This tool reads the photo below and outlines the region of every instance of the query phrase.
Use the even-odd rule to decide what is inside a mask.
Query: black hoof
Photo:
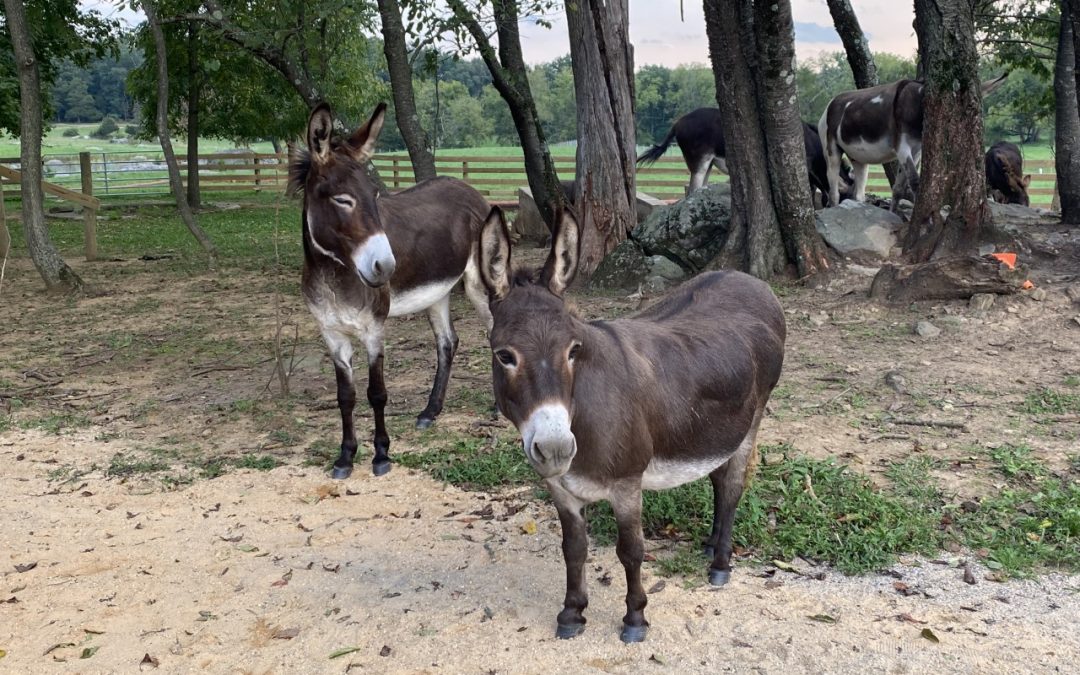
[[[344,479],[349,478],[353,470],[353,465],[342,467],[334,465],[332,472],[332,479]]]
[[[709,574],[709,583],[714,586],[722,586],[728,583],[731,577],[731,570],[722,570],[710,569]]]
[[[642,642],[644,641],[648,630],[648,625],[635,626],[625,625],[624,623],[620,636],[621,641],[628,644]]]
[[[424,430],[430,428],[435,422],[434,418],[419,417],[416,422],[416,429],[420,430]]]
[[[385,475],[390,472],[392,465],[391,461],[388,459],[383,459],[385,460],[373,461],[372,468],[372,472],[376,477]]]
[[[585,628],[585,624],[558,624],[557,627],[556,637],[559,639],[570,639],[578,636],[584,632]]]

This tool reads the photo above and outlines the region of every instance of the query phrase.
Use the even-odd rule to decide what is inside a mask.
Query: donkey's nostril
[[[373,271],[376,276],[382,276],[382,266],[380,262],[376,261],[373,266]]]
[[[534,442],[532,447],[534,458],[537,461],[543,463],[547,459],[542,451],[539,443]]]

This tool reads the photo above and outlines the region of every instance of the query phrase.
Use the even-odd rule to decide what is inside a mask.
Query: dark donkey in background
[[[1023,175],[1023,161],[1019,147],[1008,141],[998,141],[991,146],[985,156],[985,164],[987,187],[996,202],[1006,204],[1018,204],[1030,207],[1030,198],[1027,191],[1030,185],[1031,175]]]
[[[692,192],[706,184],[711,170],[714,166],[724,174],[728,174],[726,159],[726,146],[722,128],[720,109],[704,107],[685,114],[676,121],[664,139],[641,154],[637,159],[638,165],[648,165],[661,158],[673,141],[677,142],[691,176],[688,192]],[[823,204],[829,206],[829,187],[827,175],[827,165],[818,131],[810,124],[803,122],[804,147],[811,190],[817,189],[821,192]],[[849,196],[842,190],[841,199]],[[847,176],[850,185],[850,171]]]
[[[368,399],[375,421],[373,471],[378,476],[390,471],[389,440],[383,417],[387,396],[383,373],[383,326],[386,318],[425,310],[437,340],[438,368],[428,403],[417,419],[417,428],[428,428],[442,409],[452,362],[458,343],[450,315],[449,295],[452,288],[464,275],[466,291],[489,328],[491,319],[478,271],[478,234],[490,207],[479,193],[460,180],[438,177],[396,194],[380,196],[362,166],[371,156],[384,119],[385,104],[379,104],[369,121],[349,137],[340,141],[331,138],[333,119],[329,106],[321,104],[312,111],[307,128],[308,150],[300,150],[290,161],[290,190],[304,192],[302,224],[304,256],[302,291],[307,305],[317,321],[335,367],[343,433],[340,455],[334,465],[333,478],[349,477],[357,447],[353,421],[355,394],[351,361],[353,351],[352,338],[359,338],[368,353]]]
[[[756,453],[756,436],[769,396],[781,373],[786,328],[782,308],[766,283],[739,272],[708,272],[683,285],[661,302],[634,317],[612,321],[583,321],[567,307],[563,295],[578,266],[578,225],[568,213],[557,222],[549,257],[541,271],[510,271],[511,245],[501,210],[493,208],[481,235],[481,273],[491,301],[494,394],[499,410],[519,428],[528,460],[549,486],[561,521],[567,582],[564,606],[557,619],[559,638],[573,638],[584,630],[587,601],[584,573],[588,544],[582,508],[602,498],[611,502],[618,525],[617,554],[626,571],[627,591],[622,641],[644,640],[646,595],[639,576],[645,550],[641,526],[642,490],[671,488],[708,475],[714,490],[713,529],[705,552],[712,558],[709,582],[721,586],[730,578],[733,518]]]

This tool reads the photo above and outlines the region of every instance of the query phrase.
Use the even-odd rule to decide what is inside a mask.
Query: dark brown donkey
[[[713,529],[705,551],[712,558],[709,581],[721,586],[730,578],[733,518],[755,450],[756,434],[769,396],[781,373],[786,327],[781,307],[767,284],[740,272],[704,273],[670,294],[665,300],[634,317],[612,321],[583,321],[568,308],[562,296],[578,265],[578,227],[569,213],[560,219],[547,262],[539,272],[510,272],[510,242],[501,211],[495,208],[481,234],[481,273],[491,301],[494,395],[500,410],[520,430],[527,459],[550,487],[562,526],[567,585],[564,607],[557,617],[557,637],[570,638],[583,632],[587,602],[584,571],[588,543],[582,507],[603,498],[611,502],[618,525],[617,554],[626,571],[627,591],[622,641],[644,640],[648,624],[644,617],[646,598],[639,575],[645,549],[641,527],[641,489],[666,489],[709,475],[714,489]]]
[[[362,166],[370,158],[385,115],[385,104],[379,104],[368,123],[343,140],[331,139],[333,120],[329,106],[321,104],[312,111],[307,128],[308,149],[297,152],[290,160],[290,189],[304,192],[302,224],[304,256],[302,290],[307,305],[317,321],[335,367],[343,433],[340,456],[334,464],[333,478],[349,477],[357,447],[353,423],[355,396],[352,366],[353,338],[358,338],[368,353],[368,397],[375,421],[373,472],[381,476],[390,470],[389,441],[383,418],[387,395],[383,374],[383,325],[387,317],[425,311],[436,337],[438,365],[434,383],[426,408],[418,415],[417,428],[428,428],[442,409],[452,362],[458,343],[450,315],[449,295],[452,288],[464,275],[466,292],[489,327],[491,318],[478,272],[478,233],[490,208],[485,199],[463,181],[439,177],[396,194],[380,196]]]

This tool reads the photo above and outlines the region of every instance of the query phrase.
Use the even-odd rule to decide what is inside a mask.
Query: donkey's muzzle
[[[531,465],[543,478],[552,478],[565,474],[569,469],[577,450],[576,439],[572,433],[568,409],[560,404],[545,404],[534,410],[520,427],[525,453]]]
[[[565,474],[569,469],[577,450],[575,438],[571,435],[568,439],[564,438],[556,439],[546,439],[542,441],[533,440],[531,452],[527,453],[533,466],[543,478],[552,478]]]
[[[357,273],[365,284],[372,287],[380,287],[389,282],[396,269],[396,260],[385,234],[378,234],[368,238],[354,254],[353,258]]]

